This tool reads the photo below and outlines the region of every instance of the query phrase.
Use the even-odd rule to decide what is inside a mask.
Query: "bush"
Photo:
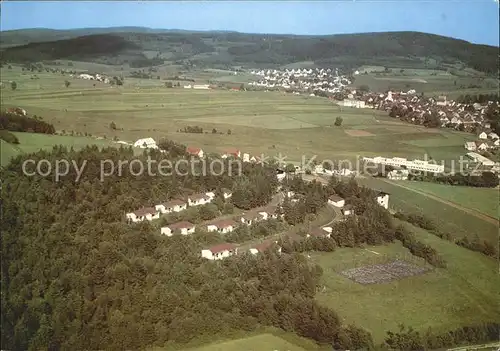
[[[0,139],[6,141],[7,143],[14,144],[19,144],[19,141],[17,137],[13,134],[6,130],[0,130]]]

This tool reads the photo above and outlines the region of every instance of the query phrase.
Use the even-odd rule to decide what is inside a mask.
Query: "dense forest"
[[[440,268],[444,264],[435,251],[392,223],[390,214],[375,202],[373,191],[360,186],[354,181],[340,182],[333,177],[326,188],[317,183],[306,184],[298,178],[282,184],[302,196],[297,211],[284,207],[288,220],[294,222],[294,216],[314,215],[331,193],[341,195],[353,208],[357,217],[333,226],[332,238],[312,239],[298,243],[282,242],[284,255],[269,252],[256,256],[245,254],[214,262],[200,258],[200,250],[221,240],[219,236],[200,230],[189,236],[161,236],[153,223],[127,224],[124,216],[126,212],[181,196],[187,193],[226,188],[233,190],[233,205],[240,208],[261,206],[268,203],[278,187],[275,167],[244,164],[239,176],[219,175],[175,174],[167,177],[143,175],[124,169],[100,180],[100,166],[102,160],[129,160],[134,157],[132,148],[106,148],[88,147],[78,152],[58,145],[51,150],[15,157],[0,174],[3,181],[1,226],[2,230],[1,339],[3,349],[19,350],[100,349],[113,350],[136,349],[173,343],[184,343],[197,338],[214,338],[236,330],[250,331],[264,325],[277,327],[343,350],[374,349],[371,333],[353,325],[345,325],[335,311],[318,304],[314,297],[322,275],[321,267],[310,264],[300,252],[313,250],[332,251],[337,247],[349,247],[400,240],[413,252]],[[479,340],[489,340],[496,325],[485,325],[444,334],[422,336],[405,330],[388,334],[385,346],[402,350],[420,350],[422,345],[452,345]],[[53,176],[23,176],[22,165],[25,159],[55,161],[62,158],[88,163],[77,182],[75,169],[56,182]],[[147,157],[174,160],[186,157],[186,147],[163,139],[158,145],[167,152],[146,151],[138,159],[146,163]],[[281,229],[283,224],[268,222],[266,227],[253,227],[249,235],[255,237]]]
[[[55,129],[53,125],[42,120],[38,118],[25,116],[14,113],[10,113],[5,111],[0,111],[0,130],[5,130],[17,132],[29,132],[36,133],[53,134],[55,133]]]
[[[176,62],[187,60],[198,66],[221,64],[232,64],[258,66],[281,65],[303,61],[312,61],[318,66],[334,66],[349,69],[366,64],[406,68],[427,67],[425,61],[430,58],[437,61],[436,66],[461,64],[487,73],[496,74],[498,62],[497,57],[498,49],[492,46],[478,45],[461,40],[423,33],[413,32],[366,33],[323,36],[270,35],[229,32],[156,31],[148,29],[118,28],[90,30],[61,31],[59,35],[55,32],[18,31],[2,32],[10,46],[1,52],[2,61],[19,62],[79,58],[77,59],[112,64],[128,63],[133,67],[146,67],[162,63],[161,53],[169,53],[169,60]],[[156,51],[160,56],[152,59],[144,55],[143,51]]]

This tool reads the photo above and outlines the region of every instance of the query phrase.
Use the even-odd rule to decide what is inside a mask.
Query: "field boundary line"
[[[407,190],[412,191],[419,194],[427,197],[434,200],[450,206],[463,211],[485,221],[486,221],[495,225],[499,225],[500,221],[496,218],[490,216],[474,209],[468,208],[453,202],[443,199],[439,197],[423,191],[414,189],[395,182],[384,179],[381,180],[392,185],[400,187]]]

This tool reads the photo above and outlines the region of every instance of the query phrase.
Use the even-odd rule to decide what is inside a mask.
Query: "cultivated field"
[[[392,182],[375,178],[359,178],[357,182],[368,187],[386,192],[390,194],[389,206],[394,210],[398,210],[407,213],[414,213],[423,214],[431,219],[443,230],[449,233],[456,238],[461,238],[467,235],[471,240],[477,235],[482,239],[487,240],[496,246],[498,242],[498,223],[495,219],[474,211],[467,211],[467,208],[474,208],[475,204],[485,201],[488,205],[481,205],[485,212],[487,207],[489,212],[493,211],[498,207],[493,204],[494,199],[492,195],[485,196],[484,189],[468,189],[468,197],[457,204],[458,206],[440,199],[428,196],[423,193],[418,193],[409,188],[405,188],[397,185],[404,183],[396,182]],[[453,193],[460,187],[448,187],[447,193]],[[495,190],[489,189],[493,193]],[[442,189],[442,193],[447,192]],[[457,190],[459,194],[461,190]]]
[[[494,78],[488,77],[481,73],[473,70],[457,69],[444,70],[430,69],[413,69],[389,68],[391,72],[384,72],[385,67],[379,66],[364,66],[359,69],[361,74],[356,77],[355,86],[366,85],[375,91],[398,90],[407,91],[414,88],[418,93],[422,92],[426,95],[446,95],[450,98],[454,98],[464,94],[493,93],[498,92],[498,83]]]
[[[413,256],[398,243],[362,249],[341,248],[332,253],[311,253],[311,261],[320,265],[323,269],[323,286],[317,296],[318,301],[336,310],[346,323],[356,323],[372,333],[376,343],[382,342],[388,330],[396,330],[401,322],[424,333],[430,326],[435,331],[444,331],[464,325],[496,320],[500,312],[496,287],[500,282],[497,265],[494,260],[460,247],[417,228],[409,226],[414,230],[419,240],[430,245],[438,251],[446,261],[448,265],[446,269],[433,269],[423,274],[380,284],[360,284],[342,275],[343,271],[358,267],[386,264],[395,260],[403,260],[422,268],[430,268],[425,262]]]
[[[499,215],[498,211],[499,207],[499,190],[497,189],[468,187],[460,186],[452,186],[425,182],[403,181],[397,183],[405,186],[443,199],[473,210],[478,211],[490,217],[498,219]]]
[[[276,92],[241,92],[214,90],[200,91],[180,88],[166,89],[162,80],[146,80],[126,78],[124,87],[113,87],[97,82],[95,88],[92,82],[51,73],[37,73],[38,79],[31,79],[34,74],[23,72],[15,66],[10,70],[3,67],[2,73],[3,86],[1,100],[3,106],[20,106],[54,124],[57,130],[86,132],[96,136],[132,141],[145,137],[166,137],[185,144],[200,147],[209,152],[217,152],[229,147],[236,147],[252,154],[287,155],[288,159],[299,161],[303,155],[311,156],[316,155],[320,158],[354,159],[358,156],[381,155],[420,158],[426,153],[445,157],[449,160],[456,159],[463,154],[463,142],[473,136],[442,130],[434,130],[402,123],[391,118],[385,113],[369,109],[355,109],[339,107],[327,99],[316,97],[288,95]],[[202,127],[207,132],[202,134],[190,134],[178,132],[182,128],[195,125]],[[335,117],[343,117],[343,126],[334,127]],[[8,82],[12,80],[17,82],[17,90],[11,91]],[[109,128],[111,121],[119,127],[116,131]],[[72,83],[68,89],[63,86],[66,79]],[[441,152],[443,145],[448,149],[446,153]]]

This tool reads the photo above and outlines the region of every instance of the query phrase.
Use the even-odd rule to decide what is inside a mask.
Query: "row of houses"
[[[91,74],[83,73],[85,74],[80,74],[76,76],[76,78],[87,80],[91,80],[98,81],[108,84],[110,83],[110,82],[109,78],[106,77],[99,74]],[[70,77],[74,77],[73,75],[70,75]]]
[[[486,151],[490,149],[495,149],[500,148],[500,138],[497,133],[492,132],[488,133],[484,132],[480,132],[478,136],[479,140],[475,141],[465,142],[464,146],[466,150],[471,151]]]
[[[277,206],[269,206],[262,208],[256,209],[243,214],[235,219],[217,219],[201,225],[207,232],[216,232],[222,234],[230,233],[236,229],[239,225],[251,225],[264,220],[275,219],[284,217],[278,213]],[[186,235],[193,234],[196,229],[195,225],[186,221],[178,222],[165,226],[160,229],[160,233],[164,235],[171,236],[176,232],[182,235]]]
[[[204,84],[194,85],[188,84],[190,85],[184,85],[183,88],[186,89],[192,89],[203,90],[207,90],[211,89],[211,86],[208,84]]]
[[[201,250],[201,257],[211,260],[219,260],[236,255],[248,252],[254,255],[260,254],[270,250],[280,254],[282,253],[282,249],[277,240],[269,239],[245,249],[234,244],[226,243],[220,244]],[[316,227],[309,230],[308,231],[303,238],[296,234],[285,234],[284,237],[288,237],[290,242],[297,241],[312,237],[321,238],[331,238],[332,227]]]
[[[212,202],[215,197],[215,193],[212,191],[210,192],[188,195],[185,200],[177,199],[173,199],[164,203],[159,204],[152,207],[144,207],[132,212],[126,214],[127,220],[134,223],[145,221],[151,221],[157,219],[159,219],[161,214],[165,214],[177,212],[181,212],[191,206],[198,206],[207,204]],[[223,196],[226,200],[232,197],[232,192],[227,189],[222,189]]]
[[[352,82],[346,76],[340,75],[337,69],[322,69],[316,68],[312,69],[258,70],[253,70],[250,73],[259,77],[259,81],[250,82],[249,85],[252,86],[266,88],[280,88],[293,90],[297,94],[301,94],[298,92],[314,92],[312,91],[334,93],[340,92]]]

